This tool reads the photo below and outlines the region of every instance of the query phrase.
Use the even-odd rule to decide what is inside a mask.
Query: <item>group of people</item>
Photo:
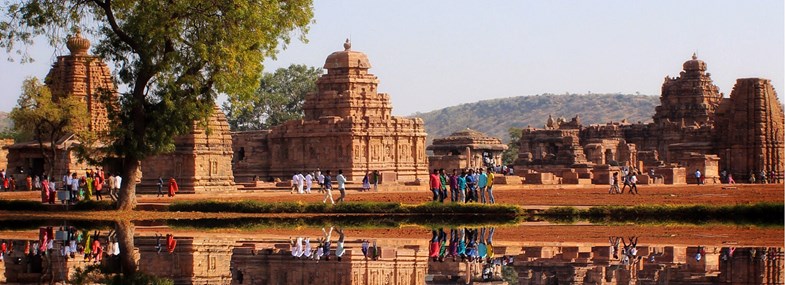
[[[318,245],[315,247],[312,246],[310,237],[298,237],[295,239],[290,238],[290,252],[294,259],[312,259],[318,261],[323,259],[329,261],[332,254],[332,233],[335,228],[331,227],[329,232],[322,228],[323,236],[318,238]],[[345,247],[344,243],[345,239],[345,235],[341,229],[335,229],[339,236],[334,254],[339,262],[345,253]],[[366,252],[367,248],[363,250]]]
[[[504,265],[511,265],[514,261],[512,257],[502,256],[496,256],[494,252],[493,243],[493,237],[495,229],[493,227],[487,228],[484,227],[479,229],[475,228],[471,229],[465,228],[460,229],[452,228],[449,235],[445,232],[443,228],[433,229],[429,243],[429,258],[434,262],[444,262],[448,257],[454,262],[459,261],[463,262],[476,263],[483,266],[483,279],[487,280],[493,277],[494,267],[498,267]]]
[[[333,180],[332,174],[330,170],[322,171],[318,168],[316,171],[303,174],[303,172],[295,172],[292,177],[291,182],[291,188],[290,193],[307,194],[311,194],[314,187],[314,182],[316,182],[318,187],[317,192],[324,194],[323,203],[325,203],[329,200],[332,204],[345,202],[347,178],[344,175],[342,170],[339,169],[337,174]],[[378,191],[378,184],[380,180],[380,174],[377,170],[372,172],[366,172],[362,180],[362,188],[359,192],[369,191],[373,185],[374,191]],[[333,181],[337,182],[340,195],[337,199],[334,199],[332,194],[333,186]]]
[[[634,264],[640,261],[642,257],[637,255],[638,251],[637,247],[638,241],[638,237],[634,236],[628,238],[626,243],[624,237],[616,237],[612,236],[608,238],[610,243],[609,251],[609,255],[614,260],[618,261],[620,265],[629,265]],[[619,250],[620,243],[623,244],[623,248]]]
[[[94,194],[97,200],[103,200],[103,194],[106,192],[113,201],[119,199],[119,191],[122,180],[122,176],[111,173],[106,178],[106,173],[101,169],[88,169],[83,176],[79,177],[77,173],[68,171],[62,178],[62,189],[68,195],[60,195],[61,204],[67,202],[74,203],[81,200],[91,200]],[[52,187],[48,189],[50,197],[50,203],[53,203],[53,197],[56,187]],[[44,195],[45,190],[42,190],[42,198]]]
[[[448,185],[450,201],[464,203],[473,202],[477,202],[495,204],[495,198],[493,194],[494,176],[494,167],[488,167],[486,172],[484,168],[461,170],[460,174],[457,173],[457,169],[453,169],[451,174],[446,174],[444,169],[434,169],[429,178],[429,188],[433,195],[433,201],[444,202],[448,196]]]
[[[629,186],[629,194],[639,194],[638,191],[637,184],[638,180],[637,175],[637,171],[633,169],[631,170],[623,167],[622,172],[622,177],[623,185],[621,189],[619,186],[619,172],[614,172],[611,177],[610,181],[610,185],[609,194],[623,194],[625,189]],[[653,173],[650,175],[653,177]]]

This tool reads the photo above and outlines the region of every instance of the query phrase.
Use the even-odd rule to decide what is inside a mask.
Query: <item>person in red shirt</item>
[[[169,182],[168,196],[170,197],[174,197],[177,191],[179,191],[179,188],[176,181],[173,177],[170,177]]]
[[[437,169],[434,169],[432,174],[430,175],[429,182],[429,186],[431,190],[433,193],[433,200],[434,202],[439,201],[441,194],[441,183],[438,171]]]

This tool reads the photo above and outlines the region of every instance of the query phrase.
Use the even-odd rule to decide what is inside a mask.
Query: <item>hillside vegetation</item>
[[[655,107],[659,104],[659,96],[619,94],[557,95],[546,94],[540,95],[524,96],[487,100],[444,108],[425,113],[417,113],[411,116],[423,118],[428,136],[428,145],[435,138],[443,137],[462,129],[469,128],[483,132],[491,136],[499,137],[506,143],[509,139],[508,131],[511,127],[524,128],[529,125],[542,129],[550,113],[554,118],[563,117],[568,120],[578,114],[583,125],[604,123],[626,119],[631,122],[651,122]]]

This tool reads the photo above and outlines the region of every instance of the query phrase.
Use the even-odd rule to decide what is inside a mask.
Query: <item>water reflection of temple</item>
[[[334,237],[330,261],[292,257],[290,242],[286,237],[262,237],[202,235],[176,236],[177,244],[170,255],[166,247],[159,252],[159,241],[154,237],[146,234],[135,238],[135,251],[140,271],[173,279],[176,284],[428,284],[510,284],[498,278],[493,281],[483,281],[479,277],[483,267],[482,263],[460,261],[447,258],[443,261],[434,261],[428,258],[428,241],[421,239],[378,239],[377,259],[365,257],[361,249],[362,239],[354,237],[345,241],[346,252],[340,262],[335,257],[336,246]],[[517,274],[517,284],[783,284],[783,248],[708,246],[699,247],[638,245],[637,254],[640,258],[627,264],[614,257],[608,245],[587,244],[548,246],[499,241],[493,246],[496,256],[512,257],[514,261],[509,268]],[[41,278],[46,262],[23,255],[25,240],[15,240],[14,252],[5,255],[0,267],[0,283],[37,283]],[[62,280],[77,268],[82,268],[94,262],[84,260],[79,256],[65,260],[58,254],[52,254],[54,280]],[[492,266],[494,276],[501,277],[502,266]],[[59,252],[61,244],[55,244],[53,250]],[[109,257],[102,259],[104,264],[113,261]]]

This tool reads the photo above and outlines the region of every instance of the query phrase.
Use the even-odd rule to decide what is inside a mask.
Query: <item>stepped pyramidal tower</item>
[[[251,181],[254,176],[263,179],[291,177],[294,172],[310,172],[319,169],[332,171],[334,176],[340,169],[348,179],[360,180],[367,171],[379,170],[386,182],[393,180],[413,180],[417,178],[425,179],[429,171],[425,150],[426,133],[421,119],[391,116],[392,106],[388,94],[378,92],[377,87],[379,79],[368,72],[372,65],[365,54],[351,49],[351,43],[347,40],[342,51],[334,52],[327,57],[323,67],[327,72],[316,81],[318,91],[307,95],[303,105],[304,119],[290,121],[269,130],[233,133],[235,156],[235,174],[239,182]]]

